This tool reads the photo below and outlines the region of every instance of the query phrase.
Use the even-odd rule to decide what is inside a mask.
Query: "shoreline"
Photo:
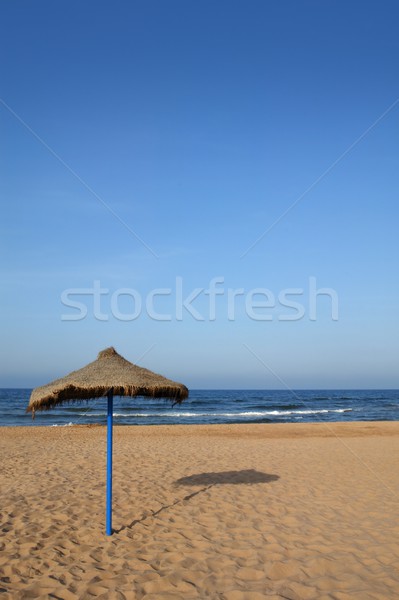
[[[390,420],[386,421],[334,421],[295,423],[229,423],[189,424],[173,423],[169,424],[133,425],[113,424],[114,430],[123,429],[138,431],[142,430],[146,431],[158,430],[170,433],[172,429],[176,435],[184,435],[190,429],[202,435],[214,434],[219,428],[218,435],[228,435],[233,432],[243,435],[247,435],[264,433],[265,437],[277,438],[302,437],[336,437],[338,434],[342,436],[393,435],[399,435],[399,420]],[[15,425],[0,426],[0,433],[5,432],[10,429],[23,432],[45,430],[61,431],[65,429],[72,430],[106,429],[108,425],[101,423],[77,423],[79,424],[49,425],[37,425],[33,426]]]

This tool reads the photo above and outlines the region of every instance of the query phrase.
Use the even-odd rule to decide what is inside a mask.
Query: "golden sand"
[[[0,593],[5,600],[27,598],[153,600],[205,598],[227,600],[287,599],[292,600],[391,600],[399,597],[398,491],[399,475],[399,423],[322,424],[119,427],[114,428],[114,536],[104,536],[105,466],[105,427],[12,427],[0,429],[1,462],[0,479]]]

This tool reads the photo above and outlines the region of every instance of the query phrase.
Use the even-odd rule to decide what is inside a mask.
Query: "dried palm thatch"
[[[96,360],[84,367],[46,385],[37,388],[32,391],[27,411],[33,413],[38,410],[47,410],[57,405],[72,401],[80,401],[105,396],[112,388],[114,396],[145,396],[155,398],[169,398],[178,403],[182,402],[188,395],[188,390],[183,384],[175,382],[129,362],[117,353],[114,348],[110,347],[100,352]]]

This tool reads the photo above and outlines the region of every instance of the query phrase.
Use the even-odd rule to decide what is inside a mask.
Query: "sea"
[[[268,423],[378,421],[382,420],[391,421],[399,420],[399,390],[301,390],[295,391],[273,390],[190,390],[189,398],[179,405],[173,405],[169,400],[157,400],[146,398],[138,398],[114,397],[114,425],[207,424],[236,423]],[[35,420],[25,412],[32,389],[4,389],[0,390],[0,426],[50,426],[57,427],[87,424],[106,424],[106,398],[92,400],[66,404],[47,411],[37,412]]]

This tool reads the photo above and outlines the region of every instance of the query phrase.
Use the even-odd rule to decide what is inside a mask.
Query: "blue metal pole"
[[[112,535],[112,455],[113,433],[113,388],[108,392],[107,415],[107,466],[106,489],[106,535]]]

